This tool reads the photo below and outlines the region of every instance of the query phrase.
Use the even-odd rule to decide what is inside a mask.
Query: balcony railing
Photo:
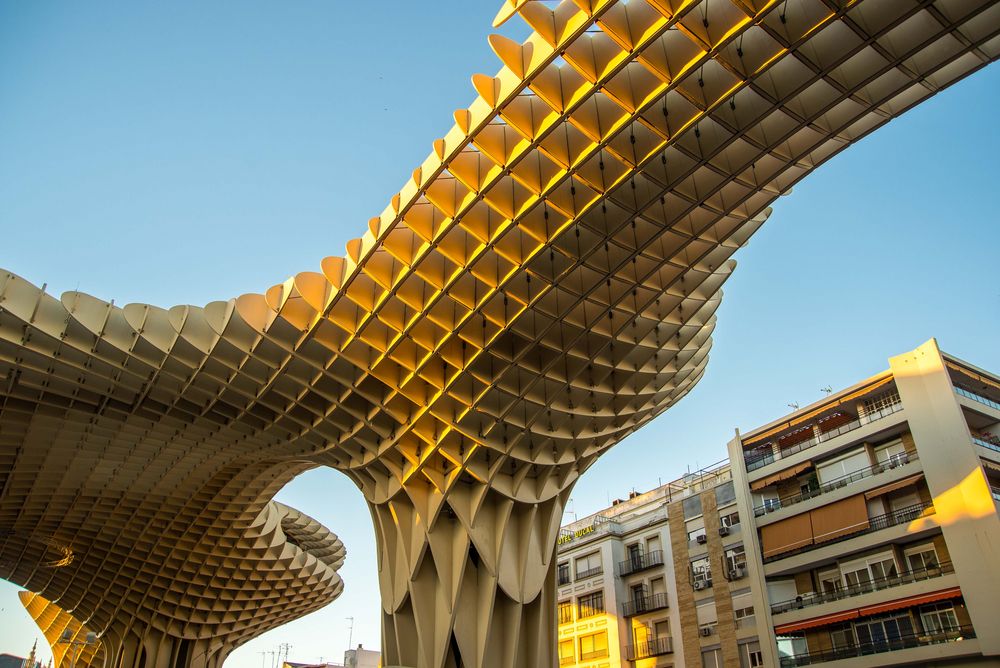
[[[773,462],[812,447],[859,428],[870,423],[887,417],[902,409],[902,403],[897,401],[878,410],[872,411],[857,419],[801,442],[782,449],[776,454],[774,441],[766,443],[745,452],[746,468],[748,472],[761,468]]]
[[[816,488],[793,496],[780,499],[771,499],[763,505],[754,508],[755,517],[759,517],[782,508],[808,500],[853,483],[879,474],[886,471],[894,469],[919,458],[916,453],[904,452],[893,456],[889,461],[873,465],[831,480]]]
[[[626,646],[626,658],[630,661],[667,654],[673,652],[672,643],[672,638],[668,637],[654,637],[643,642],[632,645]]]
[[[831,540],[827,540],[763,558],[763,563],[769,563],[795,555],[821,548],[830,545],[898,525],[910,522],[922,516],[931,514],[935,512],[933,502],[925,502],[918,504],[912,505],[887,514],[869,518],[869,526],[838,537]]]
[[[589,652],[581,652],[580,657],[580,662],[603,658],[609,655],[608,649],[602,649]]]
[[[959,386],[955,386],[956,393],[960,395],[978,402],[990,407],[996,410],[1000,410],[1000,403],[982,395]]]
[[[911,648],[960,641],[977,637],[972,626],[962,626],[940,632],[907,634],[894,639],[886,639],[827,650],[821,650],[788,656],[780,656],[780,667],[791,668],[825,662],[870,655]],[[878,665],[876,661],[870,665]]]
[[[663,564],[663,554],[662,550],[654,550],[649,552],[642,552],[634,554],[624,561],[618,563],[619,576],[624,576]]]
[[[582,571],[578,572],[576,576],[577,581],[599,575],[603,572],[603,566],[599,565],[598,566]]]
[[[918,569],[899,575],[875,579],[869,582],[861,583],[831,592],[815,593],[799,596],[794,599],[775,603],[770,606],[772,614],[778,614],[815,605],[823,604],[872,592],[930,579],[954,572],[954,568],[950,562],[944,562],[936,566]]]
[[[973,434],[972,439],[975,444],[1000,453],[1000,443],[985,437],[974,435]]]
[[[664,609],[668,607],[668,599],[666,593],[659,593],[638,597],[626,601],[622,606],[622,613],[623,617],[629,617],[648,612]]]

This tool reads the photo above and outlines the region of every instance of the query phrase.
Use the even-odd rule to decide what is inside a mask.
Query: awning
[[[757,491],[778,482],[795,477],[806,470],[813,467],[811,460],[798,465],[788,468],[756,481],[752,483],[750,487],[752,491]]]
[[[1000,389],[1000,384],[999,384],[991,378],[982,375],[970,369],[946,360],[946,366],[963,374],[985,385]]]
[[[800,621],[781,625],[774,628],[775,635],[781,635],[815,627],[833,624],[857,618],[860,615],[856,609]]]
[[[982,462],[984,466],[994,471],[1000,472],[1000,464],[984,459]]]
[[[963,594],[958,586],[925,594],[908,597],[861,608],[857,611],[860,616],[868,616],[899,609],[911,607],[942,600],[957,598]]]
[[[916,595],[879,604],[822,616],[778,626],[774,628],[775,635],[781,635],[816,627],[830,625],[864,616],[869,616],[903,608],[907,608],[942,600],[957,598],[962,595],[959,586],[920,595]]]
[[[923,473],[918,473],[889,484],[877,489],[865,493],[865,498],[869,499],[884,495],[912,485],[923,477]]]

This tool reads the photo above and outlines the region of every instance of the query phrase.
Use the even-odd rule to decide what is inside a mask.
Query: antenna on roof
[[[828,395],[832,394],[833,391],[831,386],[827,386],[823,387],[820,390]]]
[[[798,410],[800,406],[799,405],[799,404],[795,402],[793,402],[786,404],[786,405],[794,410]]]

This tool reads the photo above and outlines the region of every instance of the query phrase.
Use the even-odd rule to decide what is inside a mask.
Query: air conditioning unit
[[[746,569],[743,567],[736,567],[730,571],[730,580],[736,580],[744,578],[746,575]]]
[[[723,536],[728,536],[730,533],[730,527],[728,526],[720,526],[719,531],[719,535],[725,537]]]
[[[700,627],[700,634],[702,637],[706,637],[711,635],[712,633],[712,629],[710,626]]]
[[[698,581],[694,582],[694,589],[697,590],[702,590],[706,587],[706,583],[703,581]]]
[[[702,535],[697,536],[696,541],[699,544],[706,544],[707,542],[707,535],[702,534]]]

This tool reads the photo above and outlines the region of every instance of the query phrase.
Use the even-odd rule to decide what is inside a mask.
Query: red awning
[[[890,611],[948,599],[957,598],[963,594],[958,586],[925,594],[908,597],[861,608],[857,611],[860,616],[868,616]]]
[[[781,635],[797,631],[815,627],[828,625],[857,618],[859,616],[857,609],[837,613],[786,624],[775,627],[774,631],[776,635]]]
[[[916,606],[942,600],[957,598],[962,595],[958,586],[925,594],[912,596],[865,607],[789,623],[775,627],[774,631],[776,635],[781,635],[820,626],[824,626],[861,617],[874,615],[894,610]]]

